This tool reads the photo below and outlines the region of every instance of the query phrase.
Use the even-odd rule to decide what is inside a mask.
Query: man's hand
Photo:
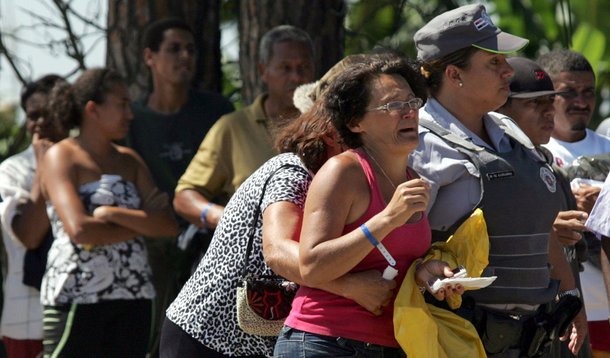
[[[572,210],[570,211],[565,211],[559,212],[553,224],[553,231],[555,232],[560,243],[565,246],[572,246],[582,239],[582,232],[587,229],[584,225],[589,215],[584,211]]]
[[[590,213],[601,190],[601,188],[595,186],[585,185],[581,185],[578,189],[574,190],[573,193],[576,199],[578,209],[585,212]]]
[[[560,338],[561,341],[566,341],[569,337],[570,343],[569,341],[568,347],[575,356],[581,348],[585,339],[588,334],[587,320],[584,307],[583,307],[579,313],[575,318],[572,324],[572,329],[568,329],[563,337]]]

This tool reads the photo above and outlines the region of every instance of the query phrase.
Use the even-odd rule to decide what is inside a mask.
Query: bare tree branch
[[[85,50],[85,55],[89,55],[94,49],[97,45],[99,43],[107,39],[103,36],[101,36],[97,38],[88,49]]]
[[[81,42],[79,37],[75,34],[73,30],[71,21],[68,14],[69,8],[69,4],[65,3],[61,0],[53,0],[53,1],[60,13],[62,19],[65,26],[65,30],[68,36],[66,42],[65,40],[65,45],[68,55],[75,60],[76,60],[79,65],[79,68],[83,70],[87,68],[84,61],[85,57],[81,49]]]
[[[86,17],[76,11],[70,6],[68,8],[68,12],[84,23],[91,26],[96,29],[105,33],[106,33],[107,29],[105,27],[101,26],[97,23]]]
[[[12,40],[18,43],[23,45],[23,44],[34,47],[39,47],[41,48],[48,47],[49,41],[41,42],[37,42],[18,36],[17,34],[5,33],[1,32],[3,33],[0,33],[4,38]]]
[[[0,54],[4,55],[4,56],[15,74],[21,83],[24,85],[28,82],[27,81],[17,66],[17,65],[14,58],[5,46],[3,41],[2,39],[2,35],[0,32]]]
[[[39,21],[39,23],[30,26],[34,27],[47,26],[51,26],[62,29],[62,27],[61,26],[56,24],[52,18],[44,16],[38,12],[23,8],[22,11],[26,14],[34,19]]]
[[[71,70],[71,71],[64,75],[64,77],[68,78],[74,75],[80,71],[81,70],[80,66],[76,66],[76,67]]]
[[[73,8],[74,0],[37,0],[37,6],[38,10],[34,10],[30,7],[18,6],[21,11],[33,21],[29,24],[20,24],[14,27],[8,32],[0,31],[0,56],[6,57],[8,63],[21,83],[25,84],[28,80],[23,64],[29,65],[27,61],[20,58],[6,47],[4,41],[9,40],[18,44],[42,49],[55,55],[64,54],[76,61],[76,67],[67,74],[68,77],[86,68],[85,59],[107,35],[107,30],[96,21],[99,15],[88,17]],[[78,31],[74,28],[76,24],[84,24],[83,31]],[[93,43],[85,46],[83,39]],[[23,34],[35,32],[35,36]]]

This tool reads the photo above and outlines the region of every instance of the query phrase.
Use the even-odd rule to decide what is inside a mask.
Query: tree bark
[[[220,37],[220,0],[184,0],[180,1],[162,0],[108,0],[108,18],[107,65],[120,71],[125,77],[130,85],[130,92],[133,98],[139,98],[152,90],[152,84],[149,70],[143,60],[143,50],[140,39],[144,29],[149,22],[167,17],[177,17],[183,19],[193,29],[198,56],[197,61],[197,69],[193,82],[194,87],[217,92],[221,92]]]
[[[241,0],[239,12],[240,54],[239,58],[242,83],[242,100],[245,105],[252,102],[256,96],[264,90],[258,71],[258,45],[261,38],[267,31],[276,26],[286,24],[298,27],[306,31],[311,37],[314,43],[316,73],[318,78],[343,57],[344,45],[344,20],[346,13],[346,5],[343,0]]]

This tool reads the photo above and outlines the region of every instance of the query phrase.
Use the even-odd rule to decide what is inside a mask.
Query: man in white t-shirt
[[[557,165],[562,168],[571,165],[577,157],[610,152],[610,138],[598,134],[587,128],[592,117],[596,102],[595,93],[595,74],[590,64],[582,54],[568,50],[555,50],[539,57],[538,64],[549,74],[558,93],[554,100],[555,113],[552,137],[546,146],[553,154]],[[594,358],[597,350],[600,355],[610,350],[610,324],[608,320],[610,315],[608,300],[608,289],[610,281],[610,264],[605,254],[601,252],[602,271],[589,263],[585,263],[585,269],[580,275],[589,327],[590,340]],[[581,186],[574,191],[579,209],[590,213],[601,188],[591,186]]]

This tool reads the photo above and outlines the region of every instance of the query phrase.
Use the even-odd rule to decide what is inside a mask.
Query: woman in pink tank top
[[[341,296],[316,288],[348,273],[378,269],[380,278],[393,282],[392,287],[399,287],[410,265],[425,254],[430,246],[430,228],[424,213],[429,200],[428,184],[407,166],[408,156],[418,143],[418,109],[422,106],[426,91],[421,78],[404,59],[392,55],[377,55],[365,64],[355,65],[336,79],[322,98],[325,107],[344,144],[351,149],[328,160],[313,179],[306,201],[300,241],[300,270],[304,284],[300,289],[293,303],[293,307],[275,347],[275,356],[310,357],[344,356],[397,357],[405,356],[394,337],[392,315],[396,290],[371,291],[371,295],[384,295],[383,304],[374,306],[351,300],[349,293]],[[431,260],[419,266],[415,276],[418,285],[425,287],[428,280],[436,276],[453,276],[445,262]],[[464,292],[460,286],[449,290],[441,290],[434,296],[438,299]]]

